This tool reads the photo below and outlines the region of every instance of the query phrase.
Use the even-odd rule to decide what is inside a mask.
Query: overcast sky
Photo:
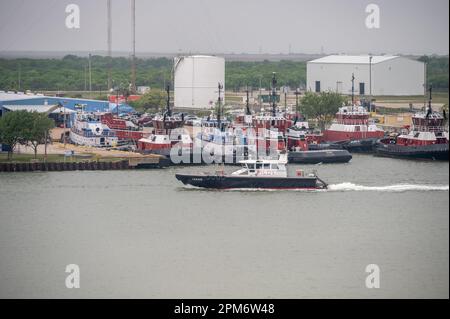
[[[165,52],[169,53],[188,52],[219,53],[288,53],[290,48],[291,53],[320,53],[322,49],[326,53],[354,53],[421,54],[426,53],[449,54],[449,0],[443,0],[224,0],[136,0],[136,52]],[[103,51],[107,49],[107,27],[106,0],[0,0],[0,51]],[[129,0],[113,0],[113,51],[129,51],[131,47],[131,8]],[[69,29],[65,27],[66,6],[72,3],[80,5],[80,29]],[[368,29],[365,25],[366,15],[365,8],[370,2],[380,6],[380,29]]]

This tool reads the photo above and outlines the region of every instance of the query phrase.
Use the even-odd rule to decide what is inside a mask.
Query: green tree
[[[345,102],[346,98],[339,94],[334,92],[322,92],[318,94],[311,92],[307,92],[301,100],[300,106],[300,110],[298,110],[311,119],[315,119],[318,121],[319,127],[323,130],[326,124],[330,122],[333,118],[335,114],[338,110],[343,104]]]
[[[164,108],[166,104],[166,93],[161,90],[151,90],[151,91],[143,95],[139,100],[128,103],[137,110],[147,112],[147,111],[152,112],[157,112]]]
[[[11,161],[14,148],[19,143],[26,140],[30,135],[31,130],[29,126],[30,122],[30,113],[26,111],[17,111],[13,112],[9,112],[3,115],[0,119],[0,140],[1,142],[10,146],[7,157]]]
[[[37,149],[40,144],[47,143],[47,139],[49,135],[50,130],[54,127],[54,121],[48,117],[47,113],[43,113],[31,112],[30,123],[26,126],[30,126],[29,134],[26,138],[31,145],[34,151],[34,158],[37,159]]]

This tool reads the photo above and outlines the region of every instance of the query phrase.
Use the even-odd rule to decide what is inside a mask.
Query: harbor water
[[[0,298],[308,298],[449,298],[449,162],[431,162],[378,158],[368,155],[355,155],[349,164],[309,165],[300,167],[307,169],[315,169],[320,177],[331,185],[329,189],[320,191],[204,190],[184,186],[173,177],[178,172],[215,172],[216,166],[174,167],[156,170],[39,172],[0,173]],[[80,289],[66,288],[66,267],[74,263],[80,268]],[[380,268],[380,288],[366,288],[366,267],[374,263]],[[300,166],[290,165],[291,175]],[[224,167],[229,172],[237,167]]]

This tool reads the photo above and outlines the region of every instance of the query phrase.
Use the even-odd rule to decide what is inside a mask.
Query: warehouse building
[[[223,86],[222,90],[222,102],[224,102],[225,78],[225,62],[224,58],[212,56],[198,55],[193,56],[176,57],[174,61],[174,104],[175,108],[202,109],[206,109],[214,107],[218,99],[218,86],[219,82]]]
[[[77,110],[81,105],[85,111],[92,112],[117,112],[117,108],[116,103],[111,103],[107,101],[77,98],[69,98],[63,97],[45,96],[41,94],[30,94],[0,91],[0,116],[7,111],[5,106],[8,106],[10,110],[12,106],[28,106],[26,107],[34,106],[44,108],[49,105],[51,106],[60,104],[65,108],[72,110]],[[121,103],[119,107],[120,112],[130,112],[133,110],[129,105]]]
[[[356,95],[364,96],[368,96],[372,93],[373,96],[384,96],[382,95],[402,96],[423,95],[426,78],[426,70],[425,63],[399,56],[372,56],[366,55],[362,56],[332,55],[307,62],[307,90],[315,92],[330,91],[337,92],[343,94],[351,94],[352,90],[352,74],[354,74],[354,91]]]

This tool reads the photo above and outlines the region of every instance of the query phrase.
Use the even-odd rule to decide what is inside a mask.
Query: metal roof
[[[41,98],[44,96],[40,95],[31,94],[19,93],[15,93],[0,91],[0,101],[8,101],[19,100],[32,99]]]
[[[58,113],[63,112],[64,107],[59,107],[56,105],[3,105],[3,108],[8,110],[11,111],[17,111],[24,110],[29,112],[50,113]],[[66,108],[65,113],[74,113],[77,111],[74,111],[68,108]]]
[[[325,57],[313,60],[307,63],[320,63],[341,64],[370,64],[370,55],[331,55]],[[372,64],[376,64],[397,58],[400,56],[372,56]]]

